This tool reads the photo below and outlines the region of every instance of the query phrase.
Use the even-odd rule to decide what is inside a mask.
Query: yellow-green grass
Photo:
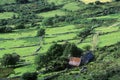
[[[16,13],[12,12],[2,12],[4,13],[0,13],[0,19],[6,19],[10,18],[14,15],[18,15]]]
[[[56,5],[60,5],[65,3],[71,0],[48,0],[49,3],[55,3]]]
[[[80,0],[87,4],[93,2],[98,1],[96,0]],[[111,2],[113,0],[98,0],[101,2]]]
[[[79,4],[75,2],[71,2],[73,3],[69,3],[63,6],[63,10],[64,9],[75,11],[81,8],[77,5]]]
[[[99,45],[101,47],[111,45],[116,43],[120,41],[120,32],[115,32],[113,33],[112,33],[100,36],[99,41],[100,42]]]
[[[47,51],[50,47],[52,44],[45,44],[47,45],[43,45],[42,48],[38,53],[43,53],[47,52]]]
[[[0,0],[0,5],[8,4],[15,3],[15,0],[8,0],[10,1],[6,0]]]
[[[120,32],[113,32],[115,33],[111,33],[99,36],[98,39],[98,43],[99,41],[98,46],[101,47],[112,45],[120,41],[120,35],[119,37],[120,33]],[[87,43],[83,43],[78,45],[79,47],[83,47],[84,45],[88,44],[92,45],[92,37],[90,37],[86,39],[85,42]]]
[[[75,29],[77,28],[73,25],[69,25],[67,26],[61,27],[49,28],[46,29],[46,34],[53,34],[62,33],[74,31],[78,31],[78,29]],[[80,30],[80,29],[79,28],[79,30]]]
[[[0,41],[0,45],[1,43],[0,48],[4,48],[8,49],[6,48],[16,47],[29,46],[37,44],[39,44],[40,39],[37,37],[33,37],[35,38],[28,38],[17,40],[12,40]]]
[[[97,33],[97,31],[101,33],[105,33],[109,32],[118,31],[119,29],[119,27],[99,27],[95,29],[96,31]]]
[[[76,34],[74,33],[69,33],[71,34],[58,35],[55,37],[51,38],[47,38],[46,37],[45,42],[49,43],[50,42],[54,42],[55,41],[56,42],[60,40],[65,40],[72,39],[76,37]]]
[[[17,53],[21,56],[25,56],[33,54],[39,46],[36,46],[32,47],[20,48],[11,49],[1,50],[0,53],[0,59],[4,54],[16,52]]]
[[[116,13],[118,14],[112,14],[104,16],[97,17],[89,18],[90,19],[94,19],[92,18],[97,19],[119,19],[120,21],[120,13]]]
[[[29,72],[35,72],[36,71],[36,67],[33,63],[32,65],[25,66],[14,69],[15,73],[16,74],[12,74],[8,77],[20,76],[24,73]]]
[[[36,61],[34,61],[36,56],[31,56],[22,58],[23,59],[27,62],[35,63],[34,62]]]
[[[54,17],[55,15],[62,16],[67,14],[68,13],[61,10],[54,10],[52,11],[44,12],[36,15],[39,15],[37,16],[48,17]]]
[[[27,31],[22,30],[13,32],[12,33],[8,33],[0,34],[0,38],[8,39],[11,38],[15,39],[23,37],[31,37],[36,36],[37,32],[37,30],[31,30],[29,31],[28,29],[28,32],[26,28],[25,30]]]

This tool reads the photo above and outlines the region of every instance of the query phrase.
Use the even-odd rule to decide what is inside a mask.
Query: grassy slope
[[[0,19],[7,19],[13,17],[13,15],[18,15],[16,13],[12,12],[3,12],[5,13],[0,13]]]
[[[28,47],[22,48],[18,48],[10,49],[8,48],[22,46],[26,46],[34,44],[38,44],[39,42],[39,38],[34,37],[36,34],[37,29],[32,29],[28,30],[26,29],[24,30],[16,30],[15,32],[7,34],[0,34],[0,38],[12,38],[16,40],[7,40],[5,41],[1,40],[0,43],[0,48],[6,48],[6,50],[1,50],[0,53],[0,57],[6,53],[9,53],[16,52],[22,56],[24,56],[29,55],[34,53],[34,52],[39,46]],[[64,40],[72,39],[76,37],[76,33],[72,33],[63,35],[58,35],[54,36],[51,34],[55,34],[62,33],[60,34],[67,32],[74,32],[82,29],[76,29],[75,25],[67,25],[69,26],[65,26],[56,28],[47,28],[46,33],[47,34],[48,34],[52,37],[50,38],[45,38],[45,42],[47,43],[55,41]],[[109,45],[114,44],[120,40],[119,33],[120,35],[120,32],[115,32],[112,31],[116,31],[118,30],[118,26],[117,25],[113,27],[111,27],[105,28],[108,26],[102,26],[98,28],[95,29],[103,32],[104,33],[108,32],[113,32],[109,34],[101,35],[100,38],[100,45],[101,47]],[[35,71],[35,66],[33,65],[28,65],[23,67],[17,68],[13,71],[18,74],[15,75],[20,75],[25,72],[28,71]],[[65,12],[64,12],[60,10],[54,10],[56,11],[51,11],[43,13],[37,14],[44,17],[52,17],[56,15],[54,14],[61,15],[65,15]],[[67,4],[62,8],[75,11],[74,10],[80,9],[80,7],[78,7],[77,3],[72,2],[72,3]],[[95,19],[108,18],[119,18],[119,14],[115,14],[111,15],[98,17]],[[13,13],[8,14],[7,12],[5,13],[0,13],[1,19],[4,19],[12,17]],[[91,44],[92,38],[92,37],[85,39],[85,43],[79,44],[76,46],[80,47],[84,46],[86,44]],[[39,52],[46,52],[49,47],[50,47],[51,43],[43,46],[42,50]],[[57,6],[59,4],[63,4],[63,1],[65,0],[49,0],[49,2],[56,2]],[[30,57],[23,58],[29,62],[34,62],[34,56],[30,56]],[[77,40],[70,40],[70,42],[74,42],[75,43],[79,42],[79,40],[75,39]],[[34,38],[18,39],[23,37],[32,37]],[[13,74],[10,76],[14,76]]]

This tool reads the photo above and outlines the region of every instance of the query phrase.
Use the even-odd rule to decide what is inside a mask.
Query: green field
[[[16,53],[20,55],[20,59],[26,61],[23,63],[28,63],[28,65],[22,66],[15,68],[13,68],[14,73],[8,75],[8,77],[12,77],[19,76],[26,72],[32,72],[36,71],[35,59],[38,54],[44,54],[47,52],[51,45],[55,43],[62,44],[66,43],[66,41],[73,43],[79,48],[83,49],[84,51],[84,47],[87,45],[93,46],[93,36],[97,33],[99,33],[97,41],[98,42],[97,47],[100,49],[104,48],[105,46],[109,46],[114,45],[119,42],[120,42],[120,12],[117,12],[113,14],[109,14],[97,17],[95,16],[97,15],[91,14],[91,13],[98,12],[93,10],[93,12],[92,12],[92,8],[99,8],[98,11],[99,13],[99,9],[102,10],[106,9],[107,5],[110,9],[113,5],[117,4],[117,8],[120,5],[116,3],[118,2],[102,4],[97,5],[93,4],[91,5],[87,5],[87,3],[95,2],[97,0],[81,0],[84,2],[82,2],[75,0],[48,0],[48,3],[45,4],[46,5],[49,3],[53,3],[54,2],[56,6],[60,6],[54,10],[44,11],[39,12],[39,13],[33,10],[32,14],[31,12],[28,20],[25,18],[29,16],[24,16],[21,20],[20,17],[19,17],[15,20],[19,20],[21,24],[25,24],[26,28],[24,29],[15,29],[16,24],[11,24],[10,26],[8,22],[8,25],[4,25],[0,24],[0,27],[3,26],[11,27],[12,25],[13,30],[12,32],[4,33],[0,33],[0,60],[4,54],[11,54],[15,52]],[[95,57],[95,60],[89,64],[84,65],[88,67],[88,71],[90,74],[90,70],[96,73],[99,72],[98,69],[100,70],[103,69],[99,66],[107,65],[104,67],[106,68],[106,66],[109,66],[107,62],[111,62],[111,63],[114,67],[114,63],[112,63],[112,61],[116,63],[115,64],[120,66],[119,62],[120,60],[119,58],[114,58],[116,57],[113,51],[108,56],[106,51],[101,52],[104,53],[100,55],[101,51],[96,52],[94,53]],[[93,26],[96,24],[101,24],[101,25],[95,28],[91,34],[90,34],[80,43],[81,38],[77,36],[78,33],[85,29],[89,26]],[[20,13],[16,11],[16,13],[15,12],[7,11],[8,7],[5,12],[1,12],[0,15],[0,21],[4,19],[6,20],[13,19],[13,15],[15,15],[19,16],[17,13]],[[59,22],[52,25],[47,26],[41,23],[45,19],[57,16],[56,15],[61,18],[65,16],[70,17],[66,19],[63,18],[60,22],[59,19],[55,18],[56,22]],[[41,27],[45,29],[45,33],[44,42],[45,43],[41,44],[40,37],[36,36],[37,34],[38,28],[42,28]],[[66,75],[72,74],[79,73],[82,67],[80,66],[81,67],[71,69],[64,73],[62,74],[68,74]],[[52,71],[54,72],[50,72],[43,74],[38,75],[39,78],[44,78],[42,77],[50,75],[61,72],[59,71]],[[8,2],[5,0],[0,0],[0,5],[6,4],[6,3],[11,6],[11,3],[15,3],[15,1],[13,0],[9,0]],[[35,3],[27,3],[23,5],[25,10],[26,8],[29,12],[31,8],[31,6],[29,9],[29,5],[35,6],[37,4]],[[37,52],[34,52],[41,46],[43,47]],[[111,1],[112,0],[99,0],[103,2]],[[33,16],[37,16],[37,18],[33,19],[32,20]],[[91,23],[94,18],[96,22]],[[89,76],[89,74],[86,75],[82,74],[82,76]],[[111,24],[110,22],[106,22],[107,20],[111,20]],[[24,12],[24,14],[29,13],[22,11]],[[42,17],[42,20],[39,18]],[[28,26],[28,25],[32,25],[33,26]],[[106,23],[104,26],[105,21]],[[114,76],[111,77],[114,78]],[[90,6],[90,11],[89,9]],[[33,14],[32,16],[30,15]],[[30,20],[31,22],[28,21]],[[69,22],[66,21],[68,20]],[[116,20],[115,22],[113,21]],[[1,68],[1,63],[0,66]]]
[[[0,5],[8,4],[15,3],[15,0],[8,0],[10,1],[5,0],[1,0],[0,3]]]
[[[38,14],[38,16],[47,17],[54,17],[55,15],[62,16],[67,14],[68,13],[60,10],[52,10],[54,11],[50,11]]]
[[[13,17],[13,15],[18,15],[16,13],[12,12],[3,12],[5,13],[0,13],[0,19],[7,19]]]

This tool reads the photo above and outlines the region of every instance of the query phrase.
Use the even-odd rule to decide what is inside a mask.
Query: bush
[[[49,57],[48,56],[39,54],[35,59],[35,63],[37,64],[37,69],[41,69],[42,67],[46,67],[49,60],[48,59]]]
[[[1,60],[2,65],[8,67],[6,66],[13,65],[11,66],[18,64],[16,63],[20,60],[20,56],[16,53],[11,53],[13,54],[4,54]]]
[[[23,74],[21,78],[21,80],[37,80],[37,73],[33,72],[34,73],[30,72],[27,72]]]
[[[82,52],[82,50],[77,47],[74,43],[67,43],[64,50],[63,55],[64,57],[68,57],[69,55],[75,57],[80,57]]]
[[[37,31],[37,36],[41,36],[45,35],[45,29],[41,28]]]
[[[5,26],[1,27],[0,28],[0,33],[5,33],[12,32],[13,28],[9,27],[3,27]]]
[[[53,20],[52,22],[53,18],[45,18],[42,22],[42,24],[46,26],[53,25]]]
[[[27,0],[16,0],[16,3],[23,4],[30,2]]]
[[[25,25],[21,23],[21,24],[16,25],[15,28],[16,29],[25,29]]]
[[[50,60],[56,59],[57,58],[61,56],[62,56],[63,52],[63,48],[62,45],[58,44],[56,44],[56,43],[52,45],[48,50],[46,54],[49,56]]]

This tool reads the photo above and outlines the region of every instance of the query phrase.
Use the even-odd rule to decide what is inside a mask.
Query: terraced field
[[[27,65],[21,67],[15,68],[14,69],[14,73],[11,74],[7,77],[11,77],[20,76],[24,73],[27,72],[32,72],[36,71],[36,66],[34,61],[37,55],[46,53],[47,51],[53,43],[57,43],[62,44],[66,42],[67,41],[73,43],[75,43],[78,47],[83,49],[84,46],[89,44],[90,45],[92,46],[93,44],[93,37],[98,31],[99,35],[97,36],[98,38],[98,47],[101,48],[105,47],[106,46],[110,46],[115,44],[119,42],[120,40],[120,13],[117,13],[113,14],[109,14],[105,16],[94,17],[86,18],[86,20],[90,20],[94,19],[99,20],[106,19],[104,20],[114,19],[118,20],[112,24],[113,23],[110,23],[111,25],[108,24],[109,26],[103,25],[95,28],[94,30],[94,34],[92,34],[85,38],[85,40],[81,43],[80,44],[80,39],[82,39],[77,36],[78,33],[84,29],[84,27],[80,23],[68,24],[66,22],[65,26],[56,26],[54,27],[44,26],[45,28],[45,34],[44,43],[43,45],[39,44],[41,43],[41,38],[36,36],[38,30],[37,27],[41,27],[41,25],[36,26],[31,28],[21,29],[16,29],[11,33],[0,33],[0,57],[1,59],[4,54],[10,53],[10,54],[15,52],[20,55],[22,60],[25,60]],[[49,3],[55,2],[55,5],[65,5],[60,8],[55,10],[49,10],[51,11],[37,13],[36,15],[40,17],[47,18],[54,17],[55,15],[60,16],[70,15],[69,11],[73,11],[77,12],[77,10],[80,10],[86,8],[86,5],[82,3],[73,2],[72,0],[65,1],[63,0],[48,0]],[[14,14],[17,15],[16,13],[12,12],[3,12],[5,13],[0,13],[0,20],[4,19],[8,19],[12,18]],[[103,59],[106,61],[111,59],[114,57],[108,56],[107,56]],[[82,2],[88,3],[96,1],[96,0],[85,0]],[[47,73],[49,74],[39,75],[38,74],[39,78],[40,78],[44,76],[51,75],[52,73]],[[8,3],[3,0],[2,1],[0,4],[5,4]],[[36,53],[36,50],[41,46],[43,47]],[[110,0],[100,0],[103,2],[112,1]],[[14,0],[11,0],[8,4],[14,3]],[[79,71],[73,71],[75,70],[69,72],[73,73],[77,73]],[[95,65],[91,63],[90,65]],[[54,73],[52,74],[56,73],[58,72],[53,72]],[[81,21],[84,19],[80,19]],[[62,21],[61,24],[63,24]],[[42,22],[37,22],[40,23]]]

